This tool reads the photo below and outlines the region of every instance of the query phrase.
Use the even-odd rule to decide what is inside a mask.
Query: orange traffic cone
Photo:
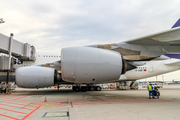
[[[44,102],[47,102],[46,95],[45,98]]]

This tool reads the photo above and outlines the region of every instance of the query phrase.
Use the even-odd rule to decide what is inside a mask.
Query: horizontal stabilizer
[[[173,26],[171,29],[176,27],[180,27],[180,18]]]

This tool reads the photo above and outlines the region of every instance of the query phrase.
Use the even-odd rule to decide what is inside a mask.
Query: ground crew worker
[[[153,88],[152,84],[150,84],[148,88],[149,94],[149,99],[151,99],[151,94],[154,100]]]

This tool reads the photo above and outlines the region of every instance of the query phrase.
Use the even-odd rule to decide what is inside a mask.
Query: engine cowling
[[[123,70],[124,65],[122,64],[124,63],[120,53],[113,51],[95,48],[87,47],[73,47],[69,48],[63,48],[61,51],[61,68],[62,78],[64,81],[78,83],[101,83],[112,80],[118,80]]]
[[[29,88],[39,88],[53,86],[57,81],[57,71],[55,69],[51,68],[42,67],[36,66],[30,66],[28,67],[21,67],[16,70],[16,85],[17,83],[18,87]]]

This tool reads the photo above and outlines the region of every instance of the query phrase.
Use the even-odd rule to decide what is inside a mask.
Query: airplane
[[[73,87],[73,91],[78,91],[81,89],[84,93],[87,89],[101,91],[100,86],[92,86],[95,84],[126,80],[135,80],[154,76],[174,71],[179,69],[180,60],[167,57],[169,55],[178,54],[180,51],[180,18],[170,30],[139,38],[117,43],[109,44],[103,44],[91,45],[79,47],[73,47],[63,48],[61,51],[61,55],[54,54],[39,54],[37,53],[35,61],[28,62],[24,61],[21,65],[21,62],[17,62],[16,66],[15,79],[16,83],[19,87],[28,88],[41,88],[51,86],[55,84],[63,82],[65,83],[76,84],[77,86]],[[79,83],[80,84],[86,84],[87,86],[80,87]]]

